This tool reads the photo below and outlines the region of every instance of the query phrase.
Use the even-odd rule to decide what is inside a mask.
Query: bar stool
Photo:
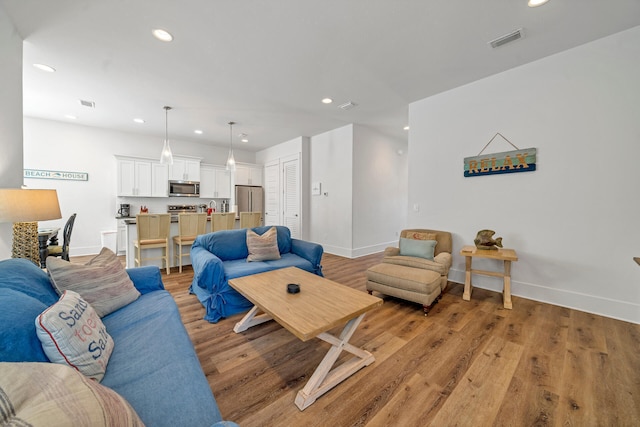
[[[262,212],[240,212],[240,229],[248,228],[252,228],[260,226]]]
[[[141,261],[154,260],[163,260],[166,266],[166,272],[170,275],[169,253],[169,239],[171,219],[171,214],[140,214],[136,216],[136,225],[138,236],[137,240],[133,241],[135,251],[134,262],[134,266],[141,266]],[[163,248],[162,256],[158,257],[142,258],[141,254],[143,249],[153,249],[155,248]]]
[[[223,230],[229,230],[234,229],[235,225],[235,212],[227,212],[225,213],[211,213],[211,228],[212,232]]]
[[[190,251],[184,252],[183,248],[186,246],[190,247],[193,243],[197,235],[205,234],[207,221],[207,213],[180,213],[178,216],[178,236],[173,236],[174,254],[174,259],[176,264],[178,264],[180,274],[182,271],[182,257],[190,255]]]

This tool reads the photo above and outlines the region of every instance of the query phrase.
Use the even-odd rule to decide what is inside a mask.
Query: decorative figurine
[[[492,237],[495,233],[495,231],[487,229],[483,229],[478,232],[474,242],[478,249],[491,250],[497,250],[498,247],[502,248],[502,236],[495,239]]]

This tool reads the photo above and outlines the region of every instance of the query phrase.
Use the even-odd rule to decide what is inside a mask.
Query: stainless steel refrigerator
[[[264,224],[264,196],[263,187],[255,186],[235,185],[235,203],[237,206],[236,215],[239,219],[239,212],[262,212],[260,224]]]

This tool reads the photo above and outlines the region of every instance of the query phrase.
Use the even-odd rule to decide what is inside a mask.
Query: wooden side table
[[[503,292],[503,301],[505,309],[512,309],[511,292],[511,262],[519,260],[514,249],[503,249],[491,250],[479,249],[474,246],[465,246],[460,250],[460,255],[465,257],[466,272],[465,279],[465,285],[463,295],[463,300],[470,301],[472,289],[471,280],[472,273],[503,278],[504,283]],[[472,269],[471,267],[473,257],[501,260],[504,262],[504,273],[484,270]]]

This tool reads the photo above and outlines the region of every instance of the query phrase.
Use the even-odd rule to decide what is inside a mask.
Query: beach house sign
[[[500,133],[497,133],[485,146],[481,152],[476,156],[464,158],[464,177],[471,177],[498,174],[525,172],[531,172],[536,170],[536,148],[520,149],[508,140]],[[488,154],[482,154],[487,147],[497,136],[501,137],[517,150]]]

